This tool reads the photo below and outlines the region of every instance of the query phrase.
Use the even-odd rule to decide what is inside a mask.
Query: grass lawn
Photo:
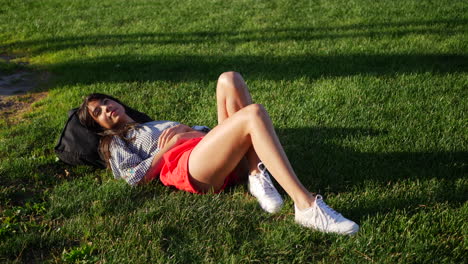
[[[0,117],[0,263],[180,263],[199,262],[222,263],[463,263],[468,259],[468,172],[468,1],[392,1],[280,0],[276,1],[252,0],[227,1],[215,0],[184,1],[118,0],[87,1],[81,0],[0,1],[0,53],[16,57],[10,61],[22,67],[1,62],[0,70],[11,73],[23,67],[53,76],[30,94],[47,93],[46,97],[34,103],[28,111]],[[280,213],[272,215],[263,212],[245,186],[238,186],[219,195],[194,195],[169,189],[155,182],[143,187],[133,188],[114,180],[110,171],[66,165],[56,159],[53,149],[70,109],[78,106],[83,96],[91,92],[109,93],[158,120],[175,120],[190,125],[216,126],[215,87],[217,76],[228,69],[242,72],[255,101],[263,104],[268,110],[287,153],[301,181],[311,190],[322,194],[328,204],[359,224],[362,228],[357,235],[349,237],[319,233],[294,224],[293,203],[283,192],[286,204]]]

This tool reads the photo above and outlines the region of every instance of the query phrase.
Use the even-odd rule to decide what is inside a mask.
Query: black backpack
[[[67,113],[69,117],[55,147],[55,152],[59,159],[68,164],[73,165],[87,165],[102,168],[106,168],[106,163],[100,156],[98,150],[101,136],[95,132],[84,127],[80,122],[77,113],[78,108],[74,108]],[[137,120],[141,123],[152,121],[152,119],[145,114],[126,106],[126,113],[135,120]]]

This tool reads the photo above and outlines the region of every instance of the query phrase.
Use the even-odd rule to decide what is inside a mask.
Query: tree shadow
[[[403,54],[381,55],[355,54],[351,55],[330,55],[326,56],[314,55],[272,57],[252,56],[180,56],[176,55],[168,56],[147,56],[141,57],[137,55],[100,57],[95,59],[82,59],[55,64],[48,67],[53,71],[59,73],[60,79],[56,82],[61,85],[74,84],[90,84],[98,82],[112,82],[155,81],[161,80],[172,81],[215,80],[220,73],[229,70],[234,70],[245,73],[248,79],[290,80],[302,77],[314,78],[324,77],[345,76],[361,74],[370,75],[391,75],[407,73],[424,73],[428,72],[438,74],[467,72],[468,68],[466,63],[468,57],[464,55]]]
[[[225,42],[235,44],[250,42],[261,42],[274,43],[292,40],[297,41],[305,41],[327,39],[333,40],[350,38],[369,37],[380,37],[387,36],[400,37],[412,34],[426,34],[446,36],[458,33],[466,33],[466,29],[455,29],[456,26],[465,26],[468,20],[464,19],[440,19],[438,20],[418,21],[416,20],[367,24],[358,24],[339,26],[290,27],[286,28],[266,28],[251,30],[213,31],[179,32],[171,32],[120,34],[90,35],[67,37],[56,37],[14,42],[4,46],[8,50],[14,49],[27,50],[30,54],[37,55],[46,52],[57,51],[85,46],[96,46],[101,47],[128,44],[169,45]]]
[[[57,74],[56,87],[79,84],[91,84],[99,82],[170,81],[199,81],[214,80],[221,72],[232,70],[243,72],[248,79],[291,80],[303,77],[313,78],[356,75],[360,74],[377,76],[413,73],[430,73],[439,74],[467,72],[468,57],[463,54],[445,54],[405,53],[393,54],[386,52],[378,54],[342,54],[320,55],[309,54],[285,56],[251,55],[226,55],[216,56],[194,55],[153,55],[139,54],[135,52],[127,55],[103,56],[93,58],[85,57],[67,60],[64,62],[43,66],[49,70]],[[257,42],[262,43],[272,43],[290,40],[303,41],[322,39],[332,39],[391,36],[396,38],[409,34],[432,34],[442,36],[447,36],[466,32],[458,27],[466,24],[467,19],[447,19],[441,20],[393,22],[368,24],[358,24],[342,26],[328,26],[284,28],[269,28],[239,31],[213,31],[100,35],[90,35],[74,37],[63,37],[14,42],[5,46],[5,50],[26,50],[33,55],[39,55],[44,52],[51,52],[87,46],[115,46],[127,44],[150,45],[167,45],[226,42],[231,43]]]

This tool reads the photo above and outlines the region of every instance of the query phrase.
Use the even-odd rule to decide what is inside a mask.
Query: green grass
[[[468,179],[467,175],[468,139],[468,73],[468,4],[464,1],[329,1],[201,1],[82,1],[0,1],[0,53],[20,56],[12,62],[29,61],[29,68],[53,73],[53,84],[37,88],[36,92],[48,90],[48,97],[34,104],[31,111],[19,117],[0,120],[0,262],[129,263],[179,263],[196,262],[229,263],[249,262],[272,263],[461,263],[467,260]],[[113,180],[110,171],[68,166],[56,160],[53,147],[67,117],[66,112],[80,103],[83,96],[91,92],[109,93],[157,119],[212,126],[216,125],[215,86],[217,75],[228,70],[238,70],[245,77],[255,101],[263,104],[269,112],[288,155],[300,179],[311,190],[323,194],[330,205],[361,225],[361,231],[355,236],[347,237],[318,233],[293,224],[293,202],[287,197],[285,207],[279,214],[269,215],[263,212],[243,185],[221,194],[200,196],[172,190],[157,183],[135,189]],[[17,66],[2,64],[0,70],[9,72]]]

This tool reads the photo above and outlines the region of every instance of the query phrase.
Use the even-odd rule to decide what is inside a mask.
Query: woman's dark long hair
[[[127,142],[133,140],[126,137],[127,132],[138,124],[154,121],[149,116],[134,109],[126,105],[119,100],[109,95],[98,93],[94,93],[85,97],[77,112],[79,120],[83,126],[101,136],[99,148],[99,153],[101,157],[106,163],[109,168],[109,160],[111,156],[110,154],[109,147],[112,140],[113,136],[117,136]],[[101,101],[105,99],[109,99],[114,101],[123,106],[127,115],[135,121],[135,123],[128,124],[122,127],[111,129],[104,129],[95,121],[89,112],[88,108],[88,104],[93,101]]]

